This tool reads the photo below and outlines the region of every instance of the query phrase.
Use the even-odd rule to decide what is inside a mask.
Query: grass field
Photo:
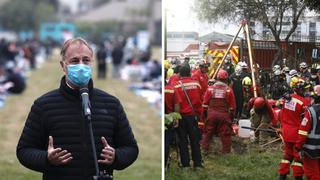
[[[0,180],[33,180],[42,179],[40,173],[34,172],[23,167],[16,158],[15,153],[15,148],[23,127],[28,113],[34,100],[47,91],[57,88],[63,73],[57,58],[43,64],[43,67],[33,72],[28,80],[28,88],[22,95],[16,96],[11,96],[6,99],[6,104],[0,111],[1,116],[0,121]],[[115,172],[115,179],[135,179],[139,180],[146,179],[157,180],[161,179],[161,119],[154,107],[150,107],[145,100],[138,97],[128,90],[127,85],[124,81],[109,79],[105,80],[98,80],[94,79],[94,86],[104,90],[118,97],[122,103],[125,109],[139,146],[140,152],[137,161],[130,167],[122,171]]]
[[[183,169],[179,167],[175,150],[171,151],[172,158],[170,162],[170,166],[166,169],[165,174],[166,172],[165,179],[168,180],[182,180],[186,179],[199,180],[259,180],[275,180],[279,178],[277,172],[279,167],[279,163],[282,157],[281,149],[279,144],[274,145],[274,147],[262,148],[256,145],[247,142],[239,141],[237,138],[233,140],[233,145],[234,149],[239,147],[240,145],[242,150],[237,152],[234,150],[231,154],[225,155],[218,155],[217,152],[220,145],[219,141],[215,139],[212,144],[212,151],[208,154],[203,156],[204,163],[205,169],[183,168]],[[288,180],[293,180],[292,176],[288,176]]]

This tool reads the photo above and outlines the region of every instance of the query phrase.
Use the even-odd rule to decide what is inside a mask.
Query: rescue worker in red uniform
[[[177,65],[174,69],[174,74],[169,78],[168,83],[169,85],[173,85],[177,83],[178,82],[180,78],[179,73],[180,65]]]
[[[314,88],[314,104],[310,107],[304,112],[304,117],[301,123],[298,133],[299,134],[296,146],[297,151],[301,151],[303,159],[303,164],[305,175],[308,180],[320,180],[320,124],[319,120],[320,114],[320,85],[316,85]]]
[[[201,105],[202,103],[200,99],[200,94],[201,88],[198,82],[191,78],[191,70],[189,64],[185,64],[180,67],[180,81],[175,85],[175,89],[180,97],[181,98],[180,109],[179,113],[181,114],[182,118],[179,122],[179,127],[178,125],[177,131],[179,139],[179,145],[181,164],[182,167],[190,167],[190,161],[188,143],[189,142],[191,147],[192,157],[194,167],[203,167],[200,149],[200,143],[198,123],[199,116],[201,115]]]
[[[164,91],[165,110],[165,114],[168,114],[177,111],[179,111],[179,105],[181,102],[180,96],[178,94],[175,89],[173,85],[166,84]],[[178,124],[178,122],[174,122],[169,125],[166,126],[165,135],[165,165],[167,165],[167,163],[169,155],[170,145],[173,140],[174,140],[175,130]]]
[[[276,121],[273,119],[275,119],[273,111],[271,105],[262,97],[253,98],[255,97],[251,98],[248,104],[248,108],[250,109],[250,116],[251,126],[258,129],[267,129],[271,126],[271,122]],[[262,131],[255,131],[255,140],[260,144],[262,144],[267,143],[270,138],[270,133]]]
[[[223,154],[231,152],[231,137],[233,133],[232,126],[232,120],[234,116],[235,108],[235,99],[233,91],[226,83],[228,79],[228,75],[227,71],[223,70],[219,70],[217,77],[217,81],[213,85],[208,88],[205,94],[204,99],[203,105],[204,109],[204,116],[207,116],[205,126],[205,130],[202,139],[202,149],[207,152],[209,149],[210,142],[214,134],[220,136],[221,141],[222,145],[222,149],[221,151]]]
[[[203,98],[204,94],[206,91],[208,87],[208,83],[209,79],[208,74],[208,70],[209,64],[204,61],[201,61],[199,65],[199,69],[195,71],[196,72],[192,74],[192,79],[193,79],[199,82],[199,83],[201,87],[201,98]]]
[[[281,111],[281,118],[282,134],[284,142],[284,155],[281,161],[279,171],[280,176],[280,180],[286,179],[287,174],[290,174],[290,164],[293,171],[293,175],[296,180],[302,179],[303,173],[303,168],[302,161],[300,157],[298,152],[295,147],[298,137],[298,132],[301,122],[301,116],[304,112],[307,106],[309,105],[305,98],[303,97],[304,95],[306,84],[303,79],[292,79],[291,86],[294,92],[286,99],[285,98],[284,104]]]

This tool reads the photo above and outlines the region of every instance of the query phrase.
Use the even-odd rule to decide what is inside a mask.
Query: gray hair
[[[60,52],[60,54],[62,58],[63,61],[65,57],[65,54],[70,45],[76,42],[78,42],[87,46],[93,55],[93,50],[87,41],[80,37],[75,37],[77,38],[72,38],[64,42],[64,43]]]

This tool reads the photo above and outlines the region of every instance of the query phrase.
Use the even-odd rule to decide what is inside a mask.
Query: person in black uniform
[[[242,69],[240,66],[236,66],[235,71],[234,73],[229,76],[230,86],[233,90],[235,96],[236,106],[235,115],[235,119],[239,120],[241,117],[241,116],[243,109],[244,101],[243,86],[242,81],[244,77],[243,72],[242,74]]]
[[[278,100],[283,97],[284,94],[290,91],[290,88],[287,83],[285,77],[281,75],[281,71],[280,70],[276,70],[274,73],[274,75],[271,79],[270,85],[271,84],[270,88],[270,92],[272,99],[277,100]]]
[[[89,130],[87,123],[82,112],[80,92],[80,87],[87,87],[91,105],[93,133],[96,146],[96,152],[98,156],[99,169],[107,174],[112,175],[114,170],[121,170],[129,166],[137,159],[138,153],[138,147],[125,112],[119,100],[115,97],[103,91],[93,87],[93,82],[91,78],[93,63],[93,51],[86,41],[80,38],[75,38],[65,42],[62,48],[61,55],[62,59],[60,63],[65,75],[61,78],[60,87],[43,95],[34,101],[24,127],[16,149],[17,157],[21,164],[30,169],[43,173],[43,179],[48,180],[55,180],[59,179],[68,180],[90,180],[95,173],[95,169],[90,141]]]

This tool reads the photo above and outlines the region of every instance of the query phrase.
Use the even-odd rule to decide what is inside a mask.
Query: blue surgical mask
[[[92,67],[88,65],[81,64],[78,64],[74,65],[69,65],[67,66],[68,72],[68,78],[71,82],[73,84],[78,86],[82,86],[87,85],[92,76]]]

